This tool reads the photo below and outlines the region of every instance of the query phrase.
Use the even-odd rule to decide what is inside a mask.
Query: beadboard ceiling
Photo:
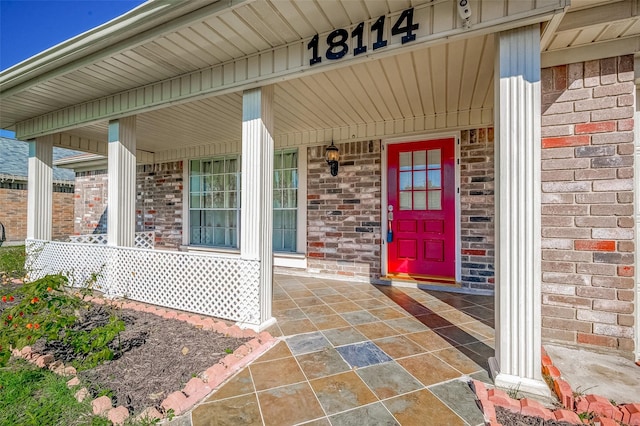
[[[330,0],[315,1],[275,0],[233,1],[225,3],[207,0],[199,10],[197,2],[189,3],[190,14],[202,18],[186,20],[184,25],[164,31],[147,23],[149,36],[130,39],[126,47],[107,55],[95,52],[97,59],[37,81],[17,81],[5,91],[0,108],[2,127],[72,105],[128,90],[267,50],[337,28],[346,27],[384,15],[427,4],[450,8],[455,14],[455,2],[448,0]],[[338,129],[348,126],[375,124],[395,126],[408,120],[444,117],[435,127],[459,128],[486,121],[493,106],[494,35],[483,34],[401,51],[401,53],[331,68],[275,83],[275,135],[278,140],[312,129]],[[240,92],[223,94],[142,113],[138,117],[138,148],[152,152],[187,146],[240,140],[242,97]],[[576,47],[616,40],[630,40],[639,35],[638,0],[572,0],[573,6],[556,20],[543,52],[559,52]],[[547,0],[472,0],[471,4],[476,17],[496,8],[506,15],[519,12],[514,7],[524,8]],[[107,122],[95,122],[66,132],[75,136],[100,141],[107,141]],[[406,123],[398,126],[399,134],[407,130]]]

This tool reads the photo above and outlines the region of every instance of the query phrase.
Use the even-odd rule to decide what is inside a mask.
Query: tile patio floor
[[[465,375],[488,381],[487,359],[494,354],[493,297],[467,295],[281,275],[275,275],[273,311],[279,322],[267,331],[283,339],[276,346],[238,373],[192,412],[192,425],[294,425],[483,425],[482,415],[475,405],[471,391],[458,378]]]

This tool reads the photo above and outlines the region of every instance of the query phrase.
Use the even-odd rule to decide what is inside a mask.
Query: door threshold
[[[453,278],[437,276],[428,276],[412,274],[388,274],[380,278],[383,280],[388,280],[392,282],[411,283],[418,285],[429,285],[447,287],[461,287],[459,283]]]

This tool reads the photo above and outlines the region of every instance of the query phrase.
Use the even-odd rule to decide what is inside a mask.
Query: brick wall
[[[634,107],[633,56],[625,56],[542,69],[542,255],[543,281],[542,331],[544,338],[577,344],[603,346],[629,352],[633,351],[634,299],[634,255],[633,184],[634,150],[633,121]]]
[[[91,234],[99,234],[108,232],[106,226],[107,222],[108,178],[106,170],[95,170],[97,171],[80,172],[76,173],[75,188],[75,208],[74,231],[76,235]]]
[[[494,262],[495,251],[494,242],[494,216],[495,211],[494,196],[494,132],[493,128],[462,130],[460,142],[460,194],[461,210],[460,214],[461,250],[461,279],[463,287],[482,289],[493,289],[495,281]]]
[[[321,273],[366,278],[378,278],[381,273],[381,147],[380,141],[364,141],[337,145],[340,151],[340,167],[338,176],[331,176],[325,158],[326,145],[308,148],[307,243],[308,265],[309,270],[317,270]]]
[[[178,249],[182,243],[183,189],[183,161],[139,166],[137,170],[137,190],[136,211],[137,217],[136,230],[155,230],[156,248]]]
[[[4,224],[7,241],[16,242],[25,240],[27,232],[27,189],[14,189],[0,188],[0,221]],[[73,234],[74,230],[73,209],[74,204],[73,193],[57,192],[53,192],[53,206],[52,239],[63,239]]]
[[[178,249],[182,242],[182,214],[183,166],[182,161],[150,165],[137,166],[136,187],[137,194],[136,205],[136,231],[145,231],[154,230],[156,248]],[[76,173],[75,214],[75,230],[76,234],[107,233],[108,176],[106,170]]]

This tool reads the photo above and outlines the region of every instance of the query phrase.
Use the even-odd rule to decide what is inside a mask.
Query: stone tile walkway
[[[281,337],[282,341],[231,379],[193,411],[191,419],[193,425],[369,425],[483,425],[482,414],[475,404],[472,392],[459,378],[467,374],[479,380],[488,380],[487,359],[494,354],[493,297],[476,296],[300,277],[277,275],[275,280],[273,310],[278,323],[268,330],[272,335]]]

